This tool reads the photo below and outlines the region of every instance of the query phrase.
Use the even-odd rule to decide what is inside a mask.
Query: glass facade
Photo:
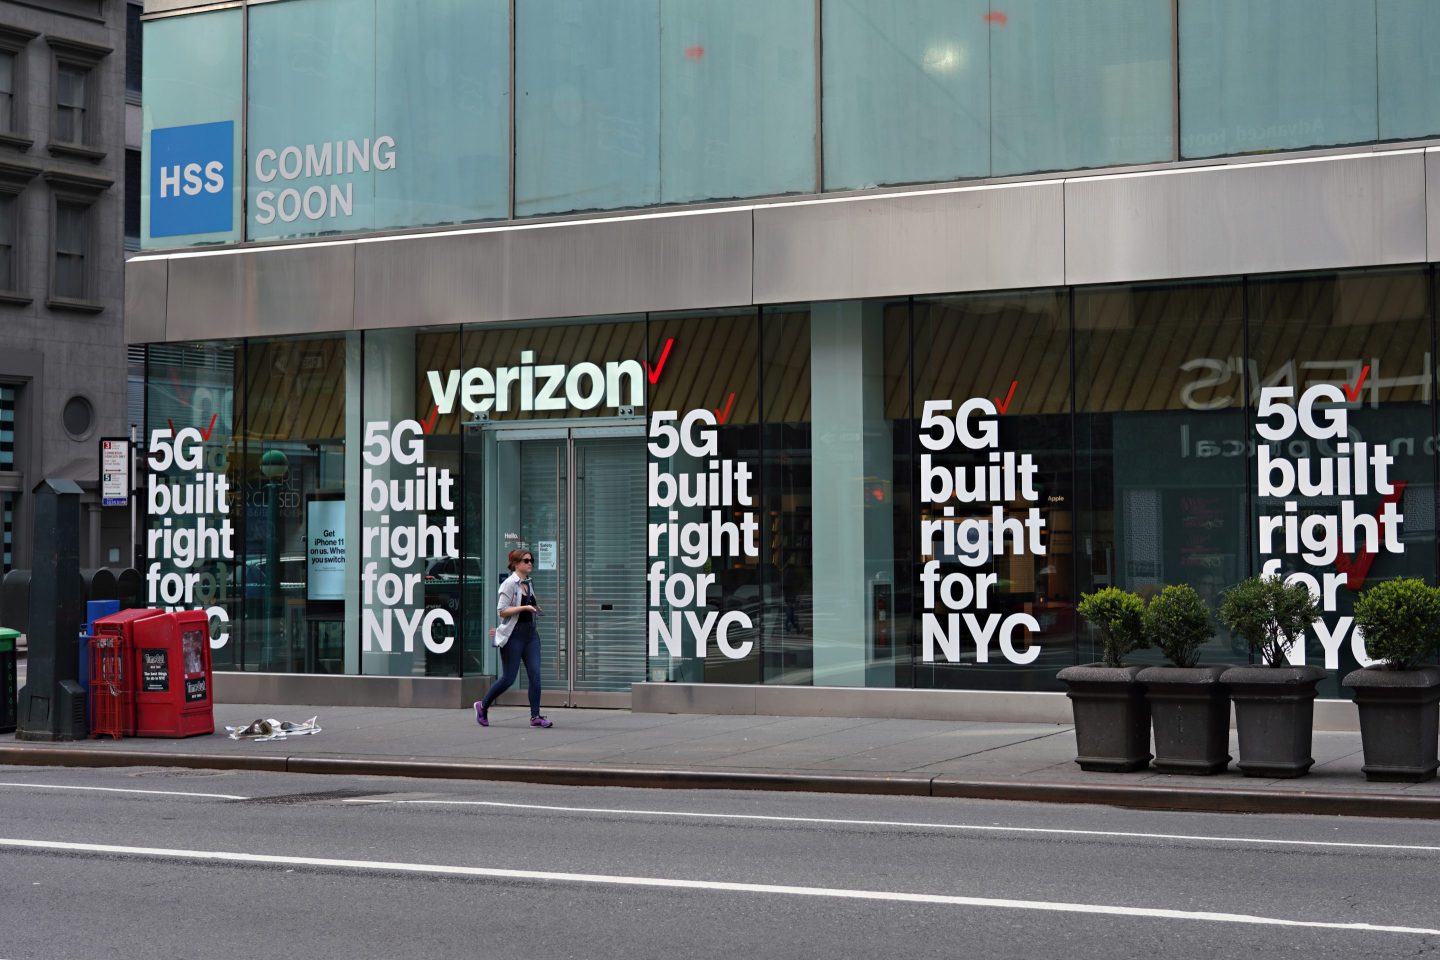
[[[225,669],[427,677],[494,673],[493,595],[511,548],[534,552],[547,688],[586,693],[624,692],[638,680],[930,689],[1055,690],[1059,668],[1098,657],[1093,637],[1073,613],[1079,594],[1114,585],[1149,596],[1168,583],[1192,584],[1213,610],[1224,590],[1253,573],[1279,573],[1313,585],[1326,610],[1301,655],[1330,672],[1321,693],[1339,696],[1338,678],[1366,658],[1350,622],[1355,591],[1382,577],[1437,577],[1434,269],[1373,270],[1018,291],[359,333],[148,348],[147,421],[155,479],[147,496],[145,575],[153,604],[210,608],[217,664]],[[1246,662],[1246,648],[1222,629],[1202,657],[1216,663]]]
[[[146,21],[142,245],[153,248],[320,235],[1077,169],[1440,136],[1439,7],[1424,0],[1215,0],[1015,0],[1000,7],[980,0],[767,0],[623,0],[603,5],[570,0],[289,0]]]

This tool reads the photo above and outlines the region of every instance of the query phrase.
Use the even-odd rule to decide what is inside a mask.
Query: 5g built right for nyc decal
[[[922,662],[936,662],[937,647],[945,662],[960,662],[962,641],[974,644],[976,664],[990,663],[992,642],[1005,662],[1021,665],[1032,663],[1040,656],[1042,646],[1031,639],[1041,631],[1040,623],[1029,613],[1006,614],[992,609],[991,590],[998,584],[998,573],[941,572],[942,560],[973,569],[1005,556],[1044,556],[1047,551],[1037,478],[1038,467],[1031,454],[1000,450],[998,417],[1008,410],[1018,384],[1013,381],[1006,399],[977,397],[963,401],[951,415],[951,400],[925,401],[918,438],[925,451],[920,458],[920,496],[922,503],[943,505],[941,517],[921,522],[920,550],[923,563],[921,582]],[[949,452],[957,442],[966,450],[986,453],[986,461],[977,465],[950,468],[935,464],[932,454]],[[977,516],[957,517],[955,502],[986,512]],[[1027,504],[1021,517],[1006,505]]]
[[[1385,444],[1372,444],[1350,438],[1346,401],[1357,399],[1367,366],[1353,392],[1327,383],[1307,388],[1294,403],[1294,388],[1286,385],[1262,388],[1254,428],[1264,443],[1258,444],[1257,491],[1260,500],[1281,501],[1281,512],[1258,518],[1258,548],[1264,577],[1282,576],[1283,557],[1296,556],[1310,566],[1336,568],[1318,578],[1306,572],[1285,574],[1285,581],[1304,583],[1329,615],[1336,612],[1339,587],[1359,588],[1378,553],[1403,554],[1400,503],[1406,484],[1389,476],[1394,461]],[[1313,627],[1324,651],[1325,669],[1339,669],[1339,650],[1348,637],[1355,660],[1363,666],[1370,665],[1362,635],[1350,615],[1318,620]],[[1331,513],[1300,512],[1299,498],[1341,498]],[[1380,507],[1374,514],[1357,510],[1356,497],[1382,496]],[[1321,451],[1333,450],[1333,455],[1309,456],[1311,444],[1291,442],[1297,432]],[[1289,653],[1292,665],[1304,664],[1304,647],[1298,643]],[[1287,451],[1307,454],[1290,459],[1283,455]]]

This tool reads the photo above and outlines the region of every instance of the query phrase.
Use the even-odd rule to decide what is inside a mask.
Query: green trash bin
[[[17,668],[17,642],[20,632],[10,628],[0,628],[0,733],[10,733],[16,730],[18,713]]]

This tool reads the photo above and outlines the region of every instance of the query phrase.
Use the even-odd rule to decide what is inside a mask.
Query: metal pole
[[[264,671],[274,670],[274,645],[277,594],[279,590],[279,540],[277,532],[278,519],[277,500],[277,482],[272,478],[265,482],[267,515],[265,542],[266,571],[264,581],[264,627],[260,668]]]

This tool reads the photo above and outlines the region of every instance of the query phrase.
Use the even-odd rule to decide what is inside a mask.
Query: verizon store
[[[1260,570],[1309,577],[1327,610],[1303,655],[1330,671],[1323,697],[1366,655],[1348,616],[1358,588],[1379,578],[1436,575],[1435,259],[1440,257],[1440,149],[1418,138],[1440,131],[1440,110],[1389,128],[1387,72],[1371,76],[1370,128],[1262,123],[1203,106],[1224,90],[1175,66],[1186,43],[1225,45],[1225,24],[1172,17],[1172,4],[1095,4],[1120,33],[1011,16],[1003,36],[981,18],[919,29],[1022,79],[1071,43],[1073,103],[1027,120],[1020,140],[999,97],[974,128],[902,148],[875,142],[889,116],[854,91],[899,93],[911,69],[970,97],[971,61],[839,59],[909,32],[829,2],[755,4],[757,21],[705,4],[634,5],[625,34],[582,3],[425,1],[406,22],[377,0],[290,0],[202,9],[167,0],[146,4],[145,253],[127,263],[127,336],[146,347],[147,516],[139,564],[154,605],[209,608],[219,698],[260,702],[469,704],[498,670],[488,634],[509,549],[533,552],[547,703],[648,709],[1053,719],[1069,715],[1055,672],[1099,656],[1074,611],[1079,594],[1112,584],[1144,593],[1188,582],[1208,600]],[[1115,101],[1086,78],[1159,77],[1160,97]],[[1343,47],[1347,4],[1320,4],[1321,40]],[[1204,660],[1245,663],[1248,651],[1221,629]],[[627,46],[649,29],[653,90]],[[1079,109],[1093,114],[1081,132],[1045,139]],[[703,39],[655,53],[659,29]],[[1292,51],[1285,25],[1247,23]],[[991,145],[982,162],[959,149],[977,136]],[[1311,108],[1282,98],[1251,111]]]

